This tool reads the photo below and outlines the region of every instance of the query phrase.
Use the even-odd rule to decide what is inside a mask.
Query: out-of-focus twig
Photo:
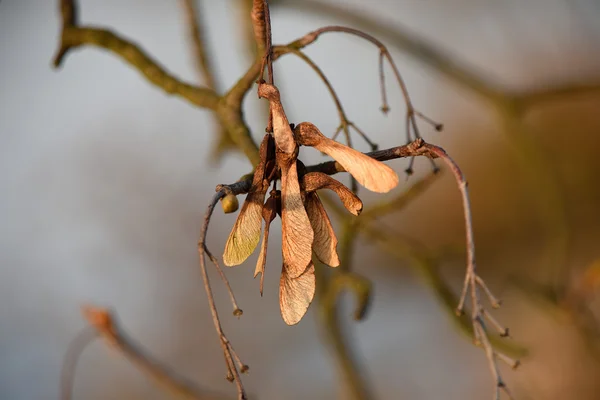
[[[214,399],[223,399],[224,397],[212,394],[198,388],[193,384],[177,376],[168,370],[165,366],[154,360],[149,356],[129,338],[125,334],[119,327],[115,317],[109,310],[93,306],[85,306],[82,310],[83,314],[89,325],[95,329],[97,334],[104,340],[106,344],[113,348],[123,355],[128,359],[142,371],[159,383],[163,388],[173,395],[179,398],[189,400]]]
[[[188,35],[196,65],[196,69],[201,80],[210,88],[214,90],[218,90],[218,86],[214,72],[213,59],[208,56],[207,45],[205,38],[204,26],[200,22],[196,5],[196,0],[180,0],[184,12]]]
[[[214,59],[209,56],[208,45],[205,39],[205,28],[200,19],[196,5],[196,0],[180,0],[184,14],[191,51],[196,64],[196,68],[200,81],[203,81],[207,87],[219,94],[220,86],[215,71],[215,66]],[[226,152],[238,149],[234,141],[230,136],[228,130],[224,128],[223,124],[220,124],[218,119],[214,116],[219,133],[214,140],[213,150],[210,155],[212,161],[218,161]]]

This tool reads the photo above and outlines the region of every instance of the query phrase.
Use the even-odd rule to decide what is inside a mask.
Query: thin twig
[[[243,311],[239,307],[235,298],[235,296],[231,287],[229,281],[221,268],[217,258],[205,247],[204,250],[206,254],[214,265],[220,277],[224,283],[230,297],[230,300],[233,306],[233,314],[238,317],[242,315]]]
[[[332,138],[335,140],[338,134],[343,131],[346,139],[346,142],[349,147],[353,147],[351,141],[349,128],[353,128],[367,143],[371,147],[372,151],[376,150],[378,146],[368,138],[366,134],[352,122],[348,118],[345,112],[340,99],[332,85],[327,77],[320,67],[309,57],[303,52],[292,46],[285,46],[282,45],[273,47],[274,58],[290,53],[295,55],[301,59],[315,72],[326,87],[333,101],[337,111],[340,122],[340,124]]]
[[[406,85],[392,56],[385,45],[375,37],[364,32],[353,28],[341,26],[327,26],[311,32],[307,34],[293,43],[299,47],[304,47],[314,42],[323,34],[330,32],[340,32],[357,36],[366,40],[377,46],[380,52],[380,66],[379,70],[380,74],[380,84],[382,92],[382,98],[383,104],[381,108],[386,111],[390,109],[387,103],[387,96],[385,95],[384,70],[381,62],[382,58],[386,59],[390,65],[403,95],[407,110],[406,114],[412,127],[415,140],[421,137],[415,117],[417,115],[417,111],[413,105]],[[441,124],[436,123],[428,117],[422,119],[431,124],[438,130]],[[414,139],[409,135],[409,131],[407,131],[407,143]],[[418,115],[424,117],[419,111]]]
[[[489,363],[491,371],[495,379],[496,389],[496,398],[499,398],[499,390],[501,389],[511,396],[501,377],[497,362],[497,354],[490,342],[487,335],[487,331],[484,322],[484,318],[487,318],[495,327],[501,331],[501,336],[508,336],[508,329],[503,327],[486,311],[481,303],[478,291],[478,288],[483,281],[477,274],[476,268],[475,247],[473,231],[473,225],[471,208],[467,182],[464,175],[455,161],[441,148],[437,146],[431,145],[429,150],[443,160],[453,173],[462,196],[465,225],[467,249],[467,265],[464,284],[457,309],[457,314],[462,314],[467,296],[470,292],[471,312],[471,316],[474,327],[474,332],[476,337],[484,349]]]
[[[443,308],[451,318],[450,320],[464,333],[471,337],[475,335],[470,318],[455,318],[456,305],[459,300],[450,286],[441,278],[437,264],[437,260],[431,256],[426,248],[413,238],[405,238],[396,230],[391,229],[375,219],[366,209],[355,222],[359,224],[359,232],[366,240],[377,244],[380,248],[401,262],[407,262],[424,280],[443,305]],[[496,335],[489,337],[495,348],[518,357],[524,356],[528,353],[526,349],[512,342],[507,341]],[[347,211],[329,197],[326,193],[322,193],[321,199],[335,215],[343,221],[349,217]],[[406,194],[410,193],[413,189],[409,189]]]
[[[238,400],[246,399],[246,395],[239,373],[232,356],[233,351],[229,341],[223,331],[216,306],[205,264],[206,243],[206,239],[209,223],[216,204],[227,194],[227,190],[222,186],[220,186],[210,202],[205,215],[198,245],[199,259],[200,267],[205,289],[215,328],[219,337],[220,343],[224,353],[228,371],[228,379],[231,372],[238,392]]]

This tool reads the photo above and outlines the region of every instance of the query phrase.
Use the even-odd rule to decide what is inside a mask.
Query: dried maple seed
[[[303,184],[306,192],[313,192],[320,189],[326,189],[334,191],[338,196],[347,210],[354,215],[357,216],[362,212],[363,204],[361,200],[353,192],[340,182],[331,177],[330,176],[320,172],[312,172],[303,176]]]
[[[240,212],[229,236],[224,250],[223,259],[225,265],[230,266],[238,265],[245,261],[249,255],[250,256],[257,246],[260,239],[262,216],[262,209],[266,192],[268,189],[268,182],[264,179],[265,169],[268,159],[272,153],[272,140],[271,135],[267,134],[264,138],[259,149],[260,157],[260,161],[256,168],[253,178],[253,182]]]
[[[309,122],[304,122],[296,126],[294,130],[295,137],[299,144],[312,147],[332,157],[340,164],[364,187],[374,192],[385,193],[397,186],[399,180],[397,174],[389,167],[383,163],[365,155],[364,154],[324,136],[315,125]]]

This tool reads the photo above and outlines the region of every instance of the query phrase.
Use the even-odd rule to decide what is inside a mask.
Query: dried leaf
[[[286,265],[283,266],[280,281],[280,290],[279,295],[281,315],[286,324],[291,325],[297,324],[305,314],[314,297],[315,291],[315,267],[311,262],[304,273],[298,277],[294,278],[290,278]]]
[[[313,251],[318,259],[325,264],[335,268],[340,264],[336,248],[338,242],[330,220],[316,192],[306,194],[306,210],[314,232]]]
[[[338,196],[346,209],[354,215],[358,216],[362,212],[363,204],[361,200],[349,189],[344,185],[330,176],[320,172],[314,172],[303,175],[303,182],[306,192],[313,192],[320,189],[328,189],[334,191]]]
[[[261,274],[260,287],[260,294],[263,295],[264,274],[268,244],[269,232],[271,222],[273,221],[277,213],[276,211],[278,192],[274,190],[264,206],[262,212],[262,216],[265,222],[265,227],[262,244],[259,255],[254,274],[254,279],[259,274]]]
[[[270,103],[270,111],[272,116],[273,128],[273,133],[277,147],[283,152],[287,154],[291,154],[295,152],[297,145],[291,128],[280,99],[280,94],[277,88],[273,85],[266,83],[261,83],[258,88],[258,93],[259,97],[268,99]]]
[[[272,152],[272,139],[268,133],[262,141],[259,152],[261,161],[256,168],[253,179],[253,183],[229,236],[224,250],[223,259],[225,265],[230,266],[235,266],[244,262],[252,253],[258,244],[260,239],[262,216],[262,211],[265,195],[268,188],[268,182],[264,178],[266,164]]]
[[[303,122],[297,126],[294,130],[297,139],[300,144],[313,147],[322,152],[327,154],[336,160],[340,164],[362,185],[366,188],[372,191],[382,193],[388,192],[398,184],[398,176],[392,169],[383,163],[365,155],[362,153],[326,137],[320,132],[316,126],[308,122]]]
[[[312,245],[314,237],[313,231],[305,209],[297,175],[296,156],[288,157],[282,153],[277,153],[278,157],[278,162],[281,169],[282,217],[282,248],[283,260],[288,268],[288,273],[290,277],[297,277],[303,273],[311,261],[312,253]]]

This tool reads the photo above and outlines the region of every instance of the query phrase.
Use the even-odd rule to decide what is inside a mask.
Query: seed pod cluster
[[[329,155],[342,165],[361,185],[375,192],[386,193],[398,184],[398,177],[392,169],[380,162],[324,136],[313,123],[304,122],[293,128],[290,124],[284,111],[279,92],[273,84],[261,83],[258,90],[259,96],[269,100],[274,133],[265,135],[260,147],[260,161],[255,170],[251,187],[227,241],[223,257],[226,266],[234,266],[243,263],[254,251],[260,240],[263,220],[265,225],[262,243],[254,276],[261,274],[260,292],[262,296],[270,224],[278,214],[282,221],[282,253],[283,265],[281,274],[279,295],[281,314],[285,322],[290,325],[298,323],[307,311],[315,292],[315,269],[312,259],[313,253],[322,263],[336,268],[340,263],[336,248],[338,241],[326,211],[317,194],[317,190],[328,189],[336,193],[348,211],[357,216],[362,210],[362,201],[344,185],[328,175],[317,172],[304,174],[304,165],[297,159],[299,146],[309,146]],[[266,194],[271,183],[273,187],[265,203]],[[275,185],[277,181],[281,182],[281,190],[276,190]]]

